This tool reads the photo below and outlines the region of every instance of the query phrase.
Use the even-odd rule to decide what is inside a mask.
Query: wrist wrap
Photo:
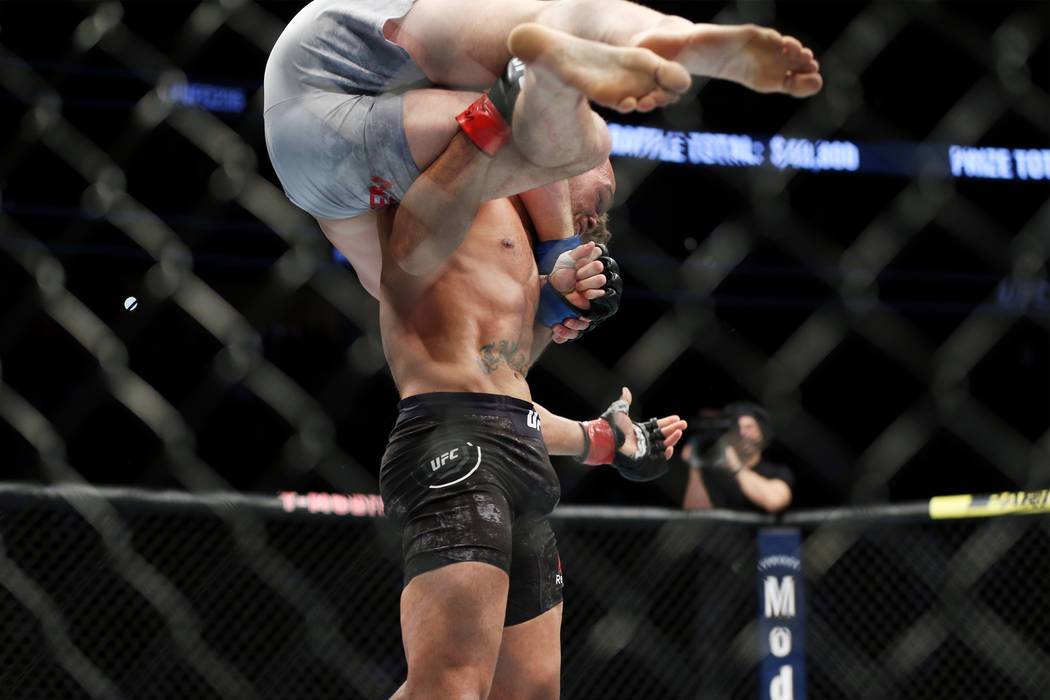
[[[565,319],[578,318],[585,315],[586,311],[567,302],[553,287],[549,281],[540,289],[539,301],[536,312],[536,317],[543,325],[550,327],[562,323]]]
[[[578,235],[569,238],[556,240],[544,241],[538,243],[535,248],[535,256],[537,260],[537,266],[540,274],[550,274],[553,270],[559,256],[563,253],[571,250],[581,245]]]
[[[585,464],[592,465],[607,464],[611,463],[616,453],[617,445],[623,443],[622,431],[618,437],[615,428],[611,423],[602,418],[592,420],[579,423],[584,431],[585,450],[579,460]]]
[[[459,126],[477,147],[489,156],[494,156],[498,151],[512,136],[511,125],[514,105],[520,91],[524,72],[524,63],[513,57],[508,63],[503,74],[492,89],[473,103],[463,112],[456,116]]]
[[[548,327],[561,323],[568,318],[578,318],[586,314],[586,311],[567,302],[565,298],[555,290],[549,280],[541,287],[536,317],[539,321]],[[549,275],[554,269],[560,255],[575,248],[580,245],[579,238],[574,236],[570,238],[547,241],[543,241],[537,244],[535,250],[539,274]]]

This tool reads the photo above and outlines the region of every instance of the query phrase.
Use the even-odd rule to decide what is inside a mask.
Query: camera
[[[700,417],[689,424],[692,429],[686,439],[686,443],[690,448],[689,462],[691,466],[699,468],[725,469],[725,449],[727,442],[739,434],[739,419],[743,416],[750,416],[758,423],[762,438],[758,446],[760,449],[767,446],[771,437],[768,416],[762,407],[751,402],[739,401],[728,405],[719,411],[706,410],[701,412]]]
[[[691,466],[699,468],[711,466],[724,460],[724,438],[737,428],[736,420],[719,414],[702,417],[690,423],[691,431],[685,442],[690,448],[689,462]]]

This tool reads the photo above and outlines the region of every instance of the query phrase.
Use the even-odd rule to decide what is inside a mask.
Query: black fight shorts
[[[399,402],[399,414],[382,461],[379,485],[386,513],[401,527],[405,585],[419,574],[458,562],[484,562],[498,567],[509,574],[510,582],[505,623],[508,627],[534,618],[562,602],[562,575],[554,535],[546,518],[559,500],[560,488],[541,435],[539,419],[531,403],[506,396],[475,393],[431,393],[409,397]]]

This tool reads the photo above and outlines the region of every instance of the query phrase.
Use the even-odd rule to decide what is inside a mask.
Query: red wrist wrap
[[[499,149],[509,140],[512,134],[511,126],[499,112],[487,95],[482,95],[463,112],[457,115],[456,119],[460,127],[476,146],[489,156],[494,156]]]
[[[608,464],[612,463],[616,450],[616,441],[611,425],[604,419],[600,418],[581,423],[589,442],[588,448],[586,453],[581,461],[585,464],[591,465]]]

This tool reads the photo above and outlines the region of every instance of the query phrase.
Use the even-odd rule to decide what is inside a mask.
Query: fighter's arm
[[[560,300],[565,300],[582,309],[588,308],[591,300],[603,297],[607,293],[602,288],[608,278],[604,273],[605,265],[599,260],[602,250],[592,243],[588,243],[568,251],[558,258],[565,263],[560,267],[556,266],[550,274],[540,276],[541,291],[538,311],[533,330],[533,342],[530,356],[534,363],[551,341],[558,344],[574,339],[588,329],[591,324],[590,319],[574,316],[575,312],[565,307]],[[558,292],[558,296],[548,294],[545,288],[549,285]]]
[[[406,192],[399,206],[390,243],[393,256],[401,268],[413,275],[424,276],[434,271],[455,251],[471,227],[481,202],[491,198],[491,180],[496,176],[493,159],[478,149],[462,132],[454,137],[445,150],[420,176]],[[524,191],[519,195],[540,243],[573,237],[573,225],[570,207],[567,181],[562,180]]]
[[[545,441],[550,454],[573,456],[587,464],[612,464],[626,478],[639,481],[655,479],[665,473],[669,459],[687,424],[676,415],[655,418],[640,424],[632,422],[628,413],[631,399],[631,392],[625,386],[619,400],[613,403],[602,416],[591,421],[578,422],[554,414],[535,403],[540,418]]]
[[[440,157],[413,183],[404,196],[397,210],[389,243],[391,255],[401,268],[412,275],[425,276],[437,270],[458,247],[472,226],[482,200],[483,190],[490,166],[489,158],[480,152],[474,144],[462,134],[457,134]]]
[[[433,116],[424,103],[418,104],[406,97],[406,135],[414,160],[427,164],[401,200],[390,251],[401,268],[413,275],[424,276],[436,270],[460,244],[470,228],[481,201],[519,193],[533,220],[540,240],[553,240],[572,236],[572,223],[566,177],[586,170],[584,161],[570,158],[560,166],[544,168],[526,162],[512,139],[510,121],[521,86],[524,67],[512,61],[492,89],[456,116],[459,129],[445,147],[440,143],[441,129],[423,128],[417,119],[420,111],[425,111],[422,124],[433,122]],[[448,93],[418,91],[418,95],[449,97]]]
[[[543,435],[549,454],[554,455],[579,456],[583,454],[585,446],[584,435],[580,422],[554,414],[538,403],[533,402],[540,417]]]
[[[600,254],[592,244],[568,251],[561,266],[555,265],[553,270],[541,269],[541,304],[549,301],[548,291],[542,291],[549,284],[578,307],[587,308],[590,299],[605,294],[596,290],[605,282],[602,265],[586,265],[597,259]],[[539,245],[549,242],[570,239],[575,234],[568,183],[565,179],[521,192],[519,198],[528,216]],[[537,319],[534,327],[531,357],[535,361],[551,341],[558,344],[578,337],[590,324],[589,320],[565,315],[557,324]]]

